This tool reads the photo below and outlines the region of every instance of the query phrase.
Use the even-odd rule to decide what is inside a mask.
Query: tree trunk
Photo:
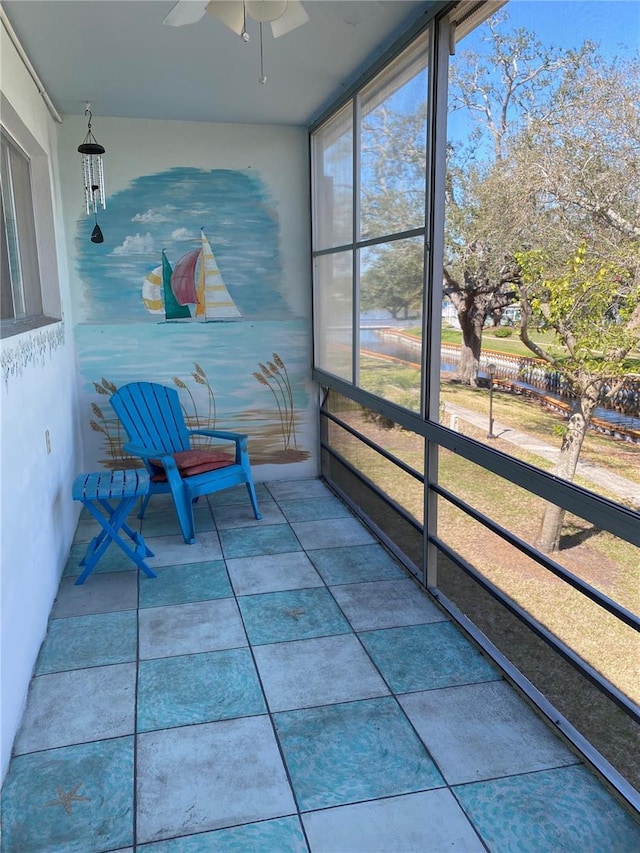
[[[577,399],[568,423],[567,430],[563,438],[558,461],[552,473],[556,476],[568,481],[573,482],[584,438],[588,429],[592,413],[598,401],[600,383],[596,386],[590,386],[582,397]],[[545,553],[552,553],[558,550],[565,513],[564,509],[552,503],[547,503],[545,509],[537,544],[538,549]]]
[[[461,325],[462,337],[460,360],[458,370],[458,377],[461,382],[475,388],[477,384],[477,379],[480,361],[482,334],[482,324],[477,316],[471,319],[468,314],[460,313],[459,320]]]

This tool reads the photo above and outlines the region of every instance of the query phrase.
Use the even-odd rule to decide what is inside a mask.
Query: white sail
[[[205,321],[220,321],[241,319],[241,314],[229,293],[216,262],[210,245],[203,230],[201,234],[202,249],[201,266],[204,273],[203,291],[204,305],[204,315]]]
[[[159,314],[164,314],[164,302],[162,284],[162,266],[158,266],[143,279],[142,295],[144,306],[150,313]]]

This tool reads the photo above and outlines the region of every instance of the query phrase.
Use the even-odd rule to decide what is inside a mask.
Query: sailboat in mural
[[[241,319],[241,314],[227,289],[204,231],[201,228],[201,247],[185,254],[172,269],[164,249],[162,253],[162,264],[147,274],[143,281],[142,296],[145,307],[152,314],[164,315],[166,321],[184,321],[192,320],[204,322],[229,321]]]

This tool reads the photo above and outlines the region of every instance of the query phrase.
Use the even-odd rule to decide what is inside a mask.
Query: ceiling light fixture
[[[91,241],[95,243],[102,243],[104,238],[97,220],[98,203],[106,210],[103,161],[102,156],[105,152],[105,148],[97,142],[92,132],[92,119],[91,104],[87,102],[84,116],[88,116],[88,131],[83,141],[78,147],[78,151],[82,156],[82,168],[84,191],[85,207],[87,215],[94,214],[95,220],[95,225],[91,235]]]
[[[268,81],[264,69],[264,51],[263,24],[270,22],[273,36],[277,38],[300,26],[310,19],[299,0],[179,0],[162,22],[167,25],[176,27],[197,22],[207,13],[218,19],[239,36],[247,44],[250,40],[250,35],[247,29],[247,17],[259,23],[260,55],[260,75],[257,81],[263,85]]]
[[[243,35],[247,32],[246,23],[248,17],[260,23],[270,23],[274,39],[282,36],[307,22],[310,18],[299,0],[179,0],[162,22],[166,25],[177,27],[198,22],[207,13],[221,21],[230,29],[245,40]]]

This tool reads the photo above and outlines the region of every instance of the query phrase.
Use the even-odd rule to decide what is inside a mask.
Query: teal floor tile
[[[137,611],[128,611],[55,619],[50,622],[47,634],[40,650],[35,671],[37,675],[59,671],[128,662],[136,659],[137,649]]]
[[[2,853],[100,853],[130,846],[133,840],[133,738],[127,737],[66,747],[17,757],[12,760],[3,791],[2,806]]]
[[[257,853],[309,853],[298,817],[291,816],[209,832],[138,846],[139,853],[214,853],[249,853],[253,851]]]
[[[408,575],[383,547],[378,544],[370,544],[314,550],[309,553],[309,557],[323,578],[327,586],[368,581],[398,579],[405,579]]]
[[[265,713],[266,708],[256,671],[249,650],[244,648],[165,658],[141,662],[139,667],[137,731],[149,731],[196,723],[208,722]]]
[[[248,528],[237,528],[221,530],[219,534],[224,557],[228,559],[241,557],[290,552],[302,550],[299,542],[288,525],[269,525],[264,527]]]
[[[107,549],[92,573],[100,573],[126,571],[138,571],[136,564],[125,554],[119,546],[112,542]],[[79,564],[86,554],[88,543],[76,543],[71,546],[70,553],[62,575],[75,577],[80,575],[85,568]],[[90,578],[84,582],[89,583]]]
[[[190,563],[174,566],[158,567],[156,570],[158,577],[154,579],[141,575],[139,585],[139,608],[145,608],[232,597],[233,594],[223,560],[213,560],[208,562]]]
[[[382,698],[279,713],[273,717],[300,808],[305,811],[440,787],[445,784],[430,756],[393,698]]]
[[[358,635],[381,673],[395,693],[400,693],[495,680],[501,679],[499,673],[452,624],[439,622],[435,623],[365,632]]]
[[[580,851],[584,853],[629,853],[640,848],[640,826],[611,796],[584,766],[573,766],[455,787],[454,792],[490,850],[496,853],[515,851]]]
[[[351,629],[329,592],[324,588],[313,588],[269,593],[239,597],[238,602],[250,643],[257,645],[349,633]]]
[[[330,496],[326,497],[291,500],[284,500],[279,502],[280,508],[289,522],[308,521],[352,516],[350,511],[337,497]]]

